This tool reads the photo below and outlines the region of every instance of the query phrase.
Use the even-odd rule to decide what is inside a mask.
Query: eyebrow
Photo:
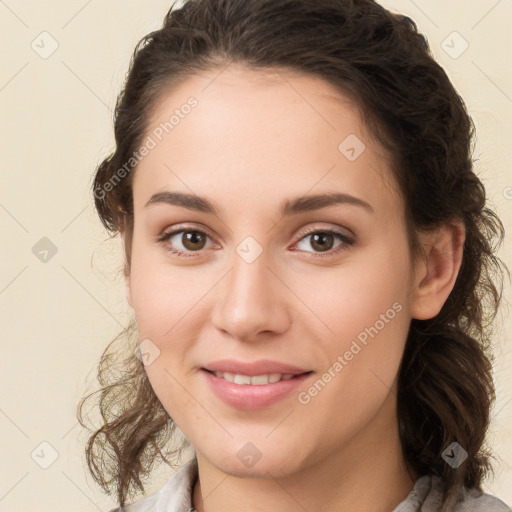
[[[321,194],[311,195],[285,200],[281,205],[279,210],[282,217],[320,209],[339,204],[345,204],[361,207],[371,213],[375,213],[373,207],[367,202],[357,197],[344,193],[331,192]],[[145,207],[155,204],[166,204],[183,207],[187,209],[220,216],[221,209],[217,206],[215,202],[203,197],[188,193],[164,191],[152,195],[145,205]]]

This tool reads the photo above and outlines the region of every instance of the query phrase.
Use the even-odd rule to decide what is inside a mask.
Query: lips
[[[227,359],[212,362],[204,366],[204,369],[213,372],[226,372],[250,376],[274,374],[291,374],[296,375],[305,373],[311,370],[308,369],[294,366],[288,364],[270,360],[261,360],[249,362],[238,361]]]
[[[202,368],[202,373],[214,395],[228,405],[239,409],[252,410],[267,407],[283,399],[299,386],[314,373],[310,370],[275,361],[265,360],[250,362],[243,362],[231,360],[221,360],[210,363]]]

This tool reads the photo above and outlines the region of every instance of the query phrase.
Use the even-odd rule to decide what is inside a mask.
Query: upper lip
[[[240,361],[229,359],[224,359],[211,362],[204,366],[204,369],[214,372],[219,371],[245,375],[249,376],[253,376],[269,374],[301,374],[310,371],[306,369],[280,362],[271,360],[260,360],[248,362]]]

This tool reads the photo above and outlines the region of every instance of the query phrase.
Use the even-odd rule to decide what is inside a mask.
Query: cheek
[[[342,344],[358,337],[364,341],[365,335],[369,336],[367,330],[375,325],[381,336],[394,338],[397,332],[403,332],[407,322],[410,264],[407,257],[407,249],[403,240],[398,241],[391,246],[383,240],[380,244],[376,244],[372,251],[360,251],[351,255],[336,269],[327,269],[320,271],[305,272],[295,281],[294,290],[316,317],[316,322],[322,329],[329,328],[329,346],[334,338],[340,342],[334,344],[338,350],[343,348]]]
[[[132,302],[137,321],[140,338],[146,337],[158,339],[172,336],[176,326],[184,316],[188,320],[196,314],[195,308],[199,305],[203,296],[214,284],[213,276],[209,275],[208,270],[202,270],[195,266],[176,266],[165,261],[165,255],[155,250],[135,246],[132,256],[130,282]]]
[[[166,263],[159,252],[135,245],[132,258],[130,283],[133,307],[140,341],[149,340],[156,348],[152,348],[158,355],[150,365],[144,367],[156,395],[169,411],[178,412],[175,419],[178,424],[183,413],[187,417],[195,417],[198,413],[196,404],[189,394],[184,393],[180,384],[187,377],[184,362],[193,344],[193,340],[197,340],[204,320],[206,302],[202,299],[215,282],[214,277],[194,266],[180,267]]]
[[[309,293],[306,300],[309,306],[329,329],[328,335],[316,336],[320,343],[319,348],[324,354],[324,379],[331,391],[324,394],[325,406],[329,409],[329,402],[345,407],[353,407],[353,411],[360,409],[376,407],[392,386],[398,372],[410,324],[409,307],[407,302],[410,270],[405,241],[399,241],[391,247],[383,242],[375,251],[368,252],[353,260],[337,273],[334,279],[326,273],[325,278],[317,275],[315,280],[301,279],[301,292],[305,298],[308,289],[314,284],[318,293]]]

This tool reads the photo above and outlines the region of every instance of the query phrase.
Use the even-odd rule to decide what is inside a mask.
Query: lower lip
[[[214,394],[224,402],[229,405],[239,409],[252,410],[260,409],[271,405],[283,399],[290,394],[300,386],[312,375],[312,372],[302,374],[287,380],[282,380],[278,382],[260,385],[242,385],[233,383],[216,376],[212,373],[203,369],[201,370]]]

